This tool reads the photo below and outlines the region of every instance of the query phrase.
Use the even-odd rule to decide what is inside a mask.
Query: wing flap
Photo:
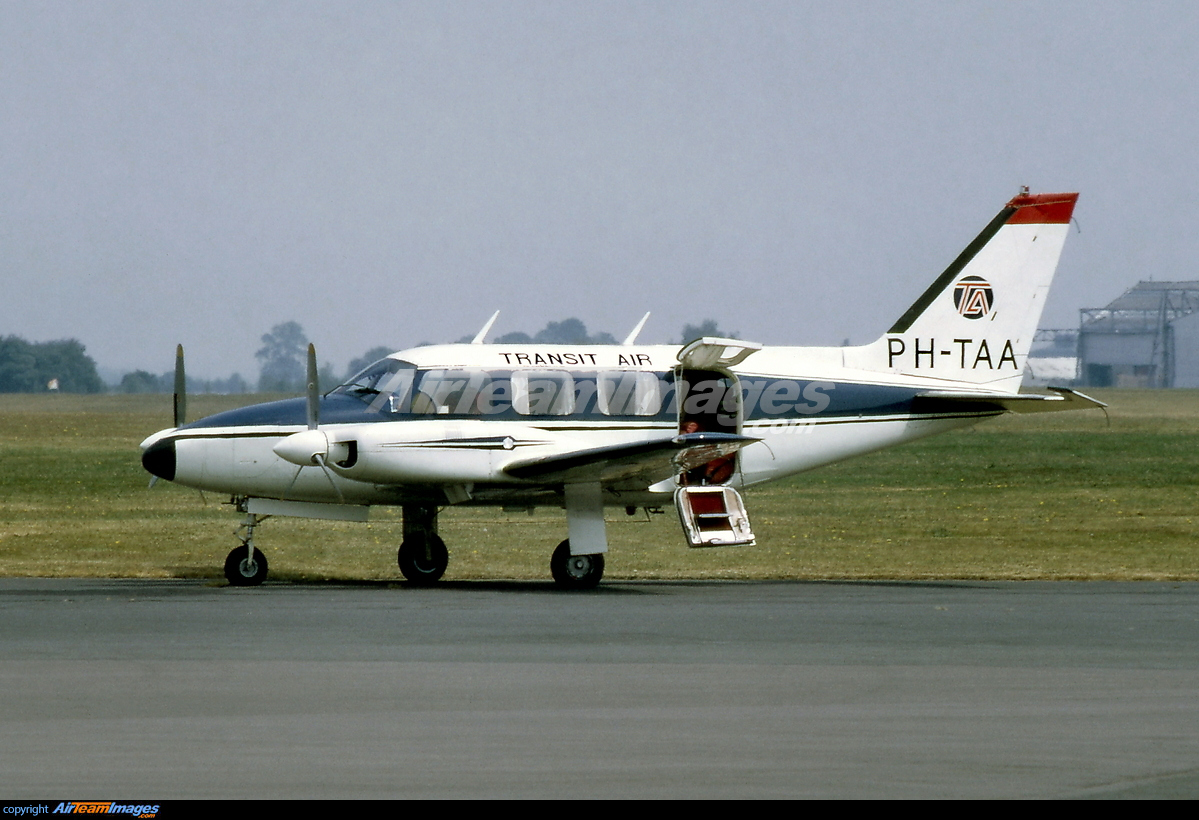
[[[670,436],[656,440],[581,450],[545,457],[514,462],[504,467],[504,472],[515,478],[552,483],[570,483],[584,481],[598,481],[604,485],[639,477],[651,484],[717,458],[728,455],[760,439],[734,434],[704,432]]]

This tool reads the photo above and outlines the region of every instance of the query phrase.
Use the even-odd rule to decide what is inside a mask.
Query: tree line
[[[76,339],[71,339],[43,342],[30,342],[18,336],[0,337],[0,392],[9,393],[63,392],[78,393],[97,393],[106,391],[106,386],[98,374],[94,360],[87,356],[84,345]]]

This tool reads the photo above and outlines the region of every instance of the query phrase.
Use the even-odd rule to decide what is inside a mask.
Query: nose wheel
[[[560,543],[552,555],[550,564],[552,577],[561,589],[578,590],[595,588],[602,578],[604,570],[604,558],[603,553],[579,555],[571,555],[569,538]]]
[[[262,584],[268,573],[268,565],[264,554],[256,548],[251,549],[248,545],[244,544],[230,551],[225,562],[224,569],[225,576],[231,586],[254,586]]]
[[[253,531],[264,517],[248,513],[243,523],[233,531],[243,543],[228,554],[224,566],[224,575],[231,586],[257,586],[264,582],[268,573],[268,565],[264,554],[253,546]]]

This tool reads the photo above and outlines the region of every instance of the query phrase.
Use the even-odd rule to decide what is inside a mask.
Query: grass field
[[[1110,406],[1110,422],[1098,411],[1008,417],[801,475],[745,493],[759,546],[735,549],[687,550],[672,509],[651,519],[610,512],[607,578],[1199,579],[1196,521],[1199,515],[1199,391],[1110,391],[1095,391]],[[220,498],[162,483],[150,491],[139,460],[138,441],[169,423],[170,396],[1,395],[0,411],[0,576],[217,578],[241,517]],[[399,580],[395,557],[400,532],[398,511],[379,508],[368,525],[275,518],[258,529],[255,542],[269,557],[272,580]],[[486,509],[449,509],[441,516],[441,530],[452,555],[446,578],[548,578],[548,554],[566,534],[563,511],[544,509],[531,516]],[[263,398],[191,396],[188,411],[193,418]]]

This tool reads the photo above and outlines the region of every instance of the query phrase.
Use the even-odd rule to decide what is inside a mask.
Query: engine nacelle
[[[513,435],[497,435],[494,424],[485,426],[461,422],[430,422],[381,423],[328,430],[328,466],[340,476],[358,481],[379,484],[467,484],[475,482],[512,481],[502,471],[502,466],[515,457]],[[316,444],[304,438],[304,447],[297,446],[292,456],[309,457]]]
[[[273,452],[281,458],[299,466],[308,466],[319,465],[322,461],[332,467],[352,467],[357,456],[357,443],[355,439],[345,440],[343,436],[330,440],[330,436],[325,431],[318,429],[298,432],[283,439],[272,448]]]

